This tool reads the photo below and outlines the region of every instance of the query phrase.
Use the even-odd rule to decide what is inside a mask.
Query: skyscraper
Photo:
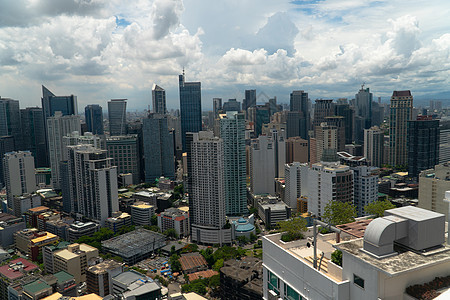
[[[166,104],[166,97],[165,90],[159,86],[155,84],[153,84],[152,91],[152,112],[155,113],[159,114],[163,114],[163,115],[167,113]]]
[[[245,97],[243,101],[243,103],[242,110],[246,111],[250,107],[256,106],[256,90],[254,89],[250,90],[245,90]]]
[[[126,100],[128,99],[111,99],[108,103],[108,107],[109,129],[111,136],[118,135],[127,135],[126,107],[127,103]]]
[[[383,163],[384,159],[384,133],[378,126],[374,126],[369,129],[364,129],[364,155],[371,166],[381,167]]]
[[[64,199],[70,202],[71,212],[81,214],[86,217],[98,221],[103,226],[106,219],[112,216],[112,213],[119,210],[118,200],[117,173],[117,167],[112,166],[112,158],[107,158],[107,151],[98,149],[90,145],[68,146],[68,158],[67,162],[68,168],[67,177],[69,186],[64,187]]]
[[[275,148],[274,141],[267,136],[261,135],[256,139],[252,139],[250,147],[250,160],[249,164],[250,172],[250,186],[253,194],[268,194],[275,195],[275,184],[274,180],[276,175]]]
[[[338,100],[335,107],[335,115],[339,116],[344,117],[345,135],[345,144],[352,144],[353,140],[354,122],[354,112],[353,110],[348,103],[347,99],[343,98],[342,99],[338,99]]]
[[[233,112],[229,112],[225,115],[221,115],[220,124],[220,136],[223,140],[224,154],[224,174],[225,188],[226,210],[226,215],[242,215],[247,213],[246,179],[246,164],[245,141],[245,118],[244,113]]]
[[[48,145],[49,145],[47,133],[48,133],[47,122],[47,118],[54,116],[56,111],[60,111],[63,116],[70,115],[74,115],[78,114],[77,97],[73,95],[67,96],[56,96],[44,86],[42,85],[43,96],[41,99],[43,112],[45,140],[46,150],[47,156],[49,153]],[[49,157],[48,159],[47,163],[50,163]]]
[[[300,111],[304,112],[305,115],[309,115],[309,104],[308,93],[307,93],[302,90],[296,90],[298,91],[293,91],[290,95],[290,111]]]
[[[389,143],[389,156],[390,154],[389,164],[393,166],[406,166],[408,162],[407,137],[407,121],[412,120],[413,97],[410,91],[406,90],[407,91],[394,91],[391,98],[390,111],[390,125],[389,134],[390,138]]]
[[[269,107],[265,105],[254,105],[256,106],[249,107],[247,116],[248,116],[250,121],[252,121],[254,125],[254,129],[255,137],[258,137],[262,132],[262,125],[270,123],[270,114]]]
[[[79,116],[73,115],[64,115],[58,111],[51,117],[47,118],[47,128],[48,144],[50,163],[52,178],[52,184],[54,188],[60,188],[60,163],[63,159],[63,151],[65,150],[63,146],[63,137],[75,131],[81,132],[80,120]]]
[[[333,116],[335,113],[335,102],[334,104],[332,100],[316,99],[318,100],[315,100],[314,115],[313,126],[320,126],[321,122],[326,122],[326,117],[329,116]]]
[[[3,188],[5,183],[4,174],[3,158],[5,154],[6,153],[14,151],[15,148],[14,143],[14,138],[11,136],[0,136],[0,188]]]
[[[328,125],[325,121],[319,125],[315,127],[316,144],[316,157],[317,161],[322,161],[324,154],[328,154],[332,152],[337,153],[338,144],[337,133],[338,130],[336,126]],[[311,159],[311,164],[316,162]]]
[[[190,208],[191,240],[198,243],[215,244],[231,243],[231,229],[225,228],[226,220],[225,188],[224,173],[224,163],[223,142],[221,138],[214,137],[212,132],[206,132],[202,131],[197,133],[192,133],[191,152],[191,172],[192,184],[190,198]]]
[[[111,157],[113,160],[113,165],[118,167],[118,174],[124,174],[131,173],[133,177],[133,184],[138,184],[140,181],[140,167],[141,161],[139,157],[139,143],[137,135],[127,135],[125,136],[118,136],[108,137],[106,140],[106,148],[108,151],[108,157]]]
[[[372,125],[372,104],[373,96],[371,92],[370,94],[369,88],[364,89],[364,84],[355,96],[355,142],[362,145],[364,137],[364,129],[369,129]]]
[[[175,179],[174,162],[174,153],[173,138],[169,133],[167,118],[167,116],[156,114],[149,114],[147,118],[143,119],[143,145],[145,169],[145,182],[154,182],[154,180],[162,176],[167,177],[171,179]]]
[[[18,152],[10,152],[6,154],[3,159],[7,199],[8,207],[13,209],[13,198],[16,196],[21,196],[26,193],[30,194],[37,190],[36,181],[34,159],[30,151],[20,151]]]
[[[100,105],[96,104],[90,104],[92,105],[87,105],[85,108],[85,116],[87,128],[88,132],[90,132],[97,135],[103,135],[104,133],[103,122],[103,117],[102,108]]]
[[[222,110],[222,98],[213,98],[213,107],[214,117],[217,118],[220,110]]]
[[[181,122],[182,143],[183,147],[183,151],[186,151],[186,132],[197,132],[201,131],[202,127],[201,104],[201,82],[185,82],[185,76],[183,70],[183,74],[179,76],[179,88],[180,100]]]
[[[36,107],[28,107],[28,108],[20,110],[21,116],[23,144],[23,150],[30,150],[35,160],[35,167],[43,167],[48,166],[47,155],[46,151],[47,147],[45,143],[45,134],[43,112],[42,108]]]
[[[417,177],[421,171],[429,169],[439,164],[439,120],[433,120],[431,116],[420,116],[415,120],[410,120],[407,124],[407,135],[408,157],[408,175],[411,177]]]
[[[22,137],[20,116],[19,101],[7,98],[0,98],[0,136],[13,136],[15,143],[15,150],[21,150],[23,146],[22,143]]]
[[[232,111],[238,111],[238,113],[241,109],[241,106],[240,102],[239,102],[235,99],[229,99],[228,101],[224,103],[222,108],[225,112]]]

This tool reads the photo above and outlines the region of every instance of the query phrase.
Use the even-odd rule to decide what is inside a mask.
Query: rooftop
[[[207,266],[207,263],[205,259],[200,253],[195,252],[193,253],[182,254],[179,260],[180,261],[182,270],[188,270],[199,267],[206,266]]]
[[[138,229],[102,242],[102,247],[106,247],[111,251],[124,252],[133,251],[136,249],[142,249],[145,245],[152,244],[157,240],[165,240],[165,236],[163,234],[155,232],[141,228]]]
[[[51,286],[50,286],[45,282],[42,280],[38,280],[31,283],[27,284],[23,286],[24,291],[25,291],[29,294],[36,294],[44,290],[51,289]]]
[[[45,206],[41,206],[37,207],[28,209],[29,212],[36,213],[43,212],[49,210],[49,208]]]
[[[113,277],[113,279],[127,286],[138,280],[144,279],[148,278],[146,276],[134,270],[128,270],[130,271],[123,272]]]
[[[110,269],[113,269],[121,267],[123,264],[114,260],[106,260],[104,261],[88,268],[89,272],[93,273],[94,274],[101,274],[105,272]]]
[[[42,236],[32,239],[31,238],[31,242],[35,244],[37,243],[44,242],[44,241],[53,239],[58,238],[58,236],[54,234],[47,232],[45,232],[46,234]]]
[[[143,204],[139,204],[131,205],[131,207],[141,209],[150,209],[154,207],[152,205],[141,203]]]
[[[61,271],[54,274],[52,275],[56,277],[56,278],[59,283],[63,283],[67,281],[75,279],[74,278],[74,276],[64,271]]]
[[[211,277],[220,274],[216,271],[212,270],[204,270],[206,271],[201,271],[190,274],[188,274],[189,280],[190,281],[192,281],[198,279],[205,278],[209,278]]]
[[[25,272],[29,272],[34,270],[38,268],[38,266],[25,259],[21,258],[19,258],[9,262],[9,264],[0,267],[0,274],[1,274],[11,280],[13,280],[17,278],[22,277],[23,273],[19,270],[22,265]]]
[[[384,258],[376,258],[362,251],[363,245],[363,238],[355,240],[336,244],[336,248],[347,252],[364,261],[380,271],[383,272],[389,276],[397,275],[401,273],[415,271],[434,265],[440,264],[444,262],[450,261],[450,245],[444,245],[440,248],[436,249],[433,251],[429,251],[425,254],[421,254],[411,251],[406,251],[402,252],[397,255]]]

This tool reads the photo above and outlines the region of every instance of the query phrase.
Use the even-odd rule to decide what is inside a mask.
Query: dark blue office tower
[[[201,82],[185,82],[185,75],[183,70],[183,74],[179,76],[180,109],[181,113],[181,126],[182,140],[183,152],[186,152],[186,132],[198,132],[202,130],[201,102]]]
[[[88,131],[94,134],[100,135],[104,134],[103,123],[103,118],[102,107],[97,104],[93,104],[91,105],[87,105],[85,108],[85,116],[87,128]]]

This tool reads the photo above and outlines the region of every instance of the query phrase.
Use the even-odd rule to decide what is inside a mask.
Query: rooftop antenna
[[[361,90],[363,90],[365,85],[365,83],[364,81],[361,87]]]
[[[185,70],[183,65],[183,69],[182,73],[183,77],[185,74]]]

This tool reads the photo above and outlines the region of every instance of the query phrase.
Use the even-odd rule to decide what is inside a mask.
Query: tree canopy
[[[300,217],[295,217],[290,219],[278,222],[278,225],[281,231],[286,233],[282,239],[285,241],[290,241],[299,239],[303,238],[303,234],[307,229],[306,224],[307,226],[307,222],[304,218]]]
[[[354,222],[356,215],[356,209],[354,205],[348,202],[332,201],[327,203],[324,209],[324,213],[322,217],[324,221],[332,225],[337,225]]]
[[[375,215],[375,217],[380,217],[384,216],[384,211],[390,209],[395,208],[395,206],[388,200],[386,199],[381,201],[377,201],[367,204],[364,208],[365,212],[370,215]]]

